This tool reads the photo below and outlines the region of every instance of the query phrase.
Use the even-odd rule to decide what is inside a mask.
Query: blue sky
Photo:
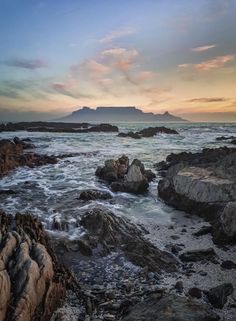
[[[216,113],[227,113],[231,119],[236,111],[235,83],[236,77],[236,18],[236,0],[201,0],[197,1],[177,0],[122,0],[118,1],[108,0],[63,0],[54,1],[20,0],[0,0],[0,115],[2,119],[11,119],[25,117],[47,118],[56,115],[69,113],[80,106],[87,105],[93,107],[100,105],[107,106],[120,106],[135,105],[145,110],[158,113],[167,110],[176,114],[185,115],[190,119],[202,117],[208,120]]]

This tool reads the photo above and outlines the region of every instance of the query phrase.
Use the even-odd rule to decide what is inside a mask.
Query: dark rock
[[[77,133],[100,132],[118,132],[118,127],[113,125],[107,124],[103,124],[93,125],[86,123],[75,123],[53,122],[42,122],[24,122],[14,123],[0,124],[0,131],[18,131],[43,132],[54,132]]]
[[[118,191],[132,193],[145,193],[149,186],[148,182],[154,178],[155,174],[149,170],[145,170],[144,166],[141,161],[135,159],[130,166],[129,163],[129,158],[124,155],[117,160],[112,159],[105,161],[104,167],[98,167],[95,173],[95,175],[104,180],[109,184],[112,190],[116,192]]]
[[[196,262],[204,260],[207,260],[212,261],[213,258],[213,261],[216,257],[216,254],[213,248],[209,248],[207,249],[197,250],[187,251],[181,254],[179,257],[183,262]]]
[[[218,141],[222,141],[231,140],[236,138],[235,136],[219,136],[221,137],[217,137],[216,140]]]
[[[112,199],[112,195],[109,192],[97,190],[85,190],[80,193],[79,199],[82,200],[86,201],[95,200],[105,200]]]
[[[49,320],[54,310],[59,306],[62,299],[64,298],[67,287],[73,278],[71,273],[62,266],[58,261],[50,245],[41,223],[30,215],[23,215],[17,214],[15,217],[7,215],[3,212],[0,212],[0,246],[1,250],[0,255],[0,319],[12,321],[16,320],[21,321],[29,321],[33,320],[40,321],[45,321]],[[73,280],[74,286],[78,283]]]
[[[199,288],[195,287],[191,288],[190,288],[188,292],[188,294],[192,297],[196,297],[194,298],[200,299],[202,296],[202,292]]]
[[[0,177],[6,174],[10,171],[20,166],[26,166],[30,167],[41,166],[47,164],[53,164],[57,163],[57,159],[53,156],[41,155],[34,153],[23,153],[24,145],[20,142],[22,141],[18,142],[18,139],[15,139],[16,143],[13,141],[2,139],[4,140],[0,140]]]
[[[198,303],[184,297],[179,296],[171,294],[167,294],[160,298],[151,297],[136,305],[130,308],[129,309],[127,315],[121,321],[217,321],[220,319],[217,314],[214,313],[208,305]]]
[[[126,138],[127,137],[135,139],[141,139],[141,136],[137,133],[131,132],[127,132],[129,133],[120,133],[119,132],[118,137],[121,137]]]
[[[193,233],[193,235],[198,237],[201,236],[208,234],[212,232],[212,226],[204,226],[200,228],[197,232]]]
[[[129,260],[133,263],[142,267],[148,267],[148,271],[155,271],[160,272],[163,270],[171,272],[176,270],[176,266],[177,260],[169,253],[162,251],[157,248],[149,241],[145,239],[141,230],[126,218],[116,216],[111,212],[100,208],[96,208],[83,215],[80,222],[81,226],[87,230],[87,231],[83,237],[91,248],[98,249],[104,254],[108,254],[115,249],[121,249]]]
[[[232,262],[234,261],[228,260],[226,260],[222,262],[221,265],[222,268],[225,269],[231,270],[232,269],[236,269],[236,263]]]
[[[175,130],[164,127],[149,127],[147,128],[146,128],[137,132],[119,133],[118,136],[121,137],[129,137],[135,139],[139,139],[142,137],[152,137],[159,133],[172,134],[177,134],[179,133]]]
[[[227,297],[233,293],[233,287],[231,283],[225,283],[223,284],[218,286],[210,289],[207,293],[207,297],[212,306],[216,308],[222,309],[227,301]]]
[[[181,281],[177,281],[174,287],[178,293],[182,293],[184,288],[183,286],[183,282]]]
[[[11,189],[2,189],[4,190],[0,190],[0,195],[13,195],[17,194],[17,192]]]

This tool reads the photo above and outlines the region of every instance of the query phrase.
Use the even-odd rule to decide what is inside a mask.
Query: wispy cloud
[[[235,58],[235,55],[225,55],[223,56],[219,56],[209,60],[205,61],[201,62],[203,63],[196,64],[195,63],[194,68],[199,71],[207,71],[220,68],[224,66],[227,63],[231,61]]]
[[[43,60],[39,59],[26,59],[17,58],[6,61],[5,63],[7,66],[21,68],[33,70],[46,67],[48,65]]]
[[[230,100],[224,97],[202,97],[200,98],[195,98],[187,100],[185,101],[192,103],[211,103],[224,102]]]
[[[235,56],[236,55],[223,55],[225,56],[220,56],[204,61],[200,63],[194,64],[187,63],[181,64],[178,65],[179,68],[187,68],[192,67],[196,70],[200,72],[203,71],[210,71],[216,69],[218,69],[224,67],[225,65],[226,64],[231,61],[234,60]]]
[[[196,52],[203,52],[208,50],[212,48],[214,48],[217,46],[214,44],[210,45],[206,45],[197,47],[191,49],[191,51]]]
[[[107,34],[106,36],[98,40],[99,43],[104,44],[110,43],[114,40],[120,38],[134,34],[136,32],[135,28],[131,27],[126,27],[119,29]]]

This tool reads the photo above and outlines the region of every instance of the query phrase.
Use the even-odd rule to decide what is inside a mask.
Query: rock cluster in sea
[[[158,133],[171,134],[178,134],[178,132],[176,130],[167,128],[163,126],[164,127],[149,127],[141,130],[137,132],[130,132],[124,133],[122,132],[117,135],[120,137],[129,137],[135,139],[140,139],[143,137],[152,137],[158,134]]]
[[[146,192],[149,186],[149,182],[155,178],[155,174],[150,170],[146,170],[142,162],[138,159],[134,159],[130,166],[129,162],[129,158],[125,155],[124,155],[117,160],[112,159],[106,160],[103,167],[98,167],[95,174],[101,179],[107,182],[113,191],[117,192],[118,191],[130,193],[135,193],[137,194]]]

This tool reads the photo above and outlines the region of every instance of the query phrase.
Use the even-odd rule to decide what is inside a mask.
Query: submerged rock
[[[130,308],[129,309],[127,315],[121,321],[215,321],[219,320],[218,314],[215,314],[209,306],[205,304],[201,304],[186,298],[171,294],[167,294],[162,297],[158,296],[156,297],[154,296]]]
[[[84,214],[81,219],[80,224],[86,231],[85,235],[83,237],[84,242],[93,249],[100,249],[100,252],[104,255],[110,254],[113,250],[118,249],[122,250],[126,257],[134,264],[143,267],[147,267],[151,271],[155,271],[159,272],[163,270],[169,272],[176,271],[177,267],[177,262],[173,255],[167,252],[159,250],[151,242],[144,238],[143,233],[140,229],[126,218],[116,216],[110,211],[98,208],[96,208]]]
[[[112,159],[105,161],[105,167],[98,167],[95,174],[100,178],[107,181],[113,191],[117,191],[133,193],[145,193],[149,186],[149,182],[155,178],[155,174],[150,170],[145,170],[144,166],[141,161],[137,159],[133,160],[132,164],[129,166],[129,159],[125,154],[117,160]]]
[[[48,164],[53,164],[57,163],[57,159],[53,156],[42,155],[34,153],[24,153],[23,148],[24,150],[25,146],[22,142],[15,138],[14,141],[4,139],[0,141],[0,177],[7,174],[10,171],[20,166],[26,166],[31,167],[40,166]]]
[[[22,215],[18,214],[14,217],[6,215],[4,212],[0,212],[0,246],[1,250],[0,255],[0,320],[16,321],[29,321],[33,320],[42,321],[47,321],[64,297],[71,275],[58,261],[51,248],[47,237],[44,231],[41,223],[30,215]]]

